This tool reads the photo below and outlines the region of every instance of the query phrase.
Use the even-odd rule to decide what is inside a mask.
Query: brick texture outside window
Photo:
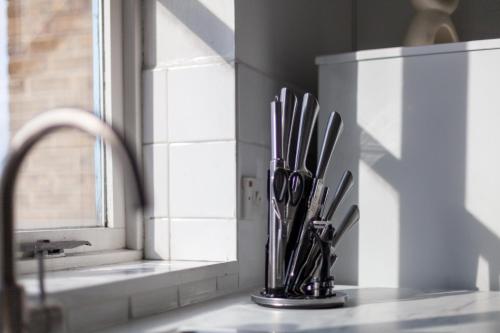
[[[38,113],[57,107],[71,106],[93,110],[93,33],[92,0],[9,0],[8,5],[9,98],[10,130],[11,136],[24,124]],[[54,134],[41,142],[29,156],[18,183],[16,212],[19,229],[89,226],[97,225],[95,200],[94,139],[78,132],[68,131]]]

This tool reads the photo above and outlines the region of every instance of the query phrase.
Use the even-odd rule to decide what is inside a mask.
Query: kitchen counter
[[[343,308],[319,310],[299,310],[273,309],[257,306],[250,301],[249,292],[232,295],[227,297],[172,311],[165,314],[138,320],[125,325],[102,331],[108,333],[143,332],[152,333],[201,330],[200,332],[310,332],[314,333],[331,332],[355,332],[359,333],[372,332],[500,332],[500,292],[451,291],[443,292],[422,292],[403,289],[381,288],[365,288],[338,286],[337,289],[346,292],[349,296],[348,304]]]

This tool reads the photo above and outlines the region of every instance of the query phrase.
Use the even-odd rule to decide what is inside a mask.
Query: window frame
[[[104,120],[124,136],[136,154],[137,162],[141,166],[141,131],[140,112],[141,108],[140,93],[141,88],[140,75],[142,61],[141,24],[141,3],[134,0],[100,0],[101,12],[101,52],[100,107]],[[143,250],[142,213],[135,211],[133,203],[137,203],[134,189],[127,189],[127,182],[120,163],[115,163],[111,149],[102,144],[102,170],[103,187],[95,192],[103,194],[101,209],[106,210],[97,214],[102,220],[104,225],[95,227],[77,227],[46,229],[16,230],[15,234],[18,243],[34,242],[39,239],[60,240],[88,240],[92,245],[64,251],[71,254],[99,251],[110,251],[122,249]],[[72,268],[74,260],[68,260],[69,266],[62,265],[63,268]],[[93,261],[90,265],[97,265]]]

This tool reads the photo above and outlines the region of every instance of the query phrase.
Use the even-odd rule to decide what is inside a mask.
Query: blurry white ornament
[[[440,43],[449,43],[458,41],[458,36],[450,16],[457,8],[459,0],[410,0],[412,4],[417,11],[410,25],[404,44],[407,46],[413,46],[426,45]]]

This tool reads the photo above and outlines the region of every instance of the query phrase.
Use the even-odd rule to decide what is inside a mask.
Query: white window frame
[[[127,142],[131,145],[141,166],[141,118],[140,73],[142,61],[141,25],[141,1],[131,0],[102,0],[102,51],[101,68],[102,95],[100,101],[105,120],[126,137]],[[79,253],[125,249],[136,251],[133,257],[137,259],[137,251],[143,249],[142,213],[135,211],[134,205],[137,201],[134,188],[127,188],[127,184],[134,184],[125,180],[121,163],[116,163],[111,150],[105,146],[103,155],[105,161],[103,169],[105,181],[103,191],[105,198],[101,208],[107,210],[100,215],[106,216],[106,224],[101,227],[92,227],[22,230],[16,231],[17,243],[34,242],[39,239],[60,240],[88,240],[92,245],[65,251],[69,253]],[[59,269],[75,267],[74,255],[66,266],[63,258],[57,258]],[[99,264],[99,255],[93,260],[88,265]],[[27,273],[32,270],[25,268],[20,270]],[[110,259],[102,255],[107,264]],[[123,260],[128,256],[116,256]],[[24,266],[36,267],[30,263]]]

